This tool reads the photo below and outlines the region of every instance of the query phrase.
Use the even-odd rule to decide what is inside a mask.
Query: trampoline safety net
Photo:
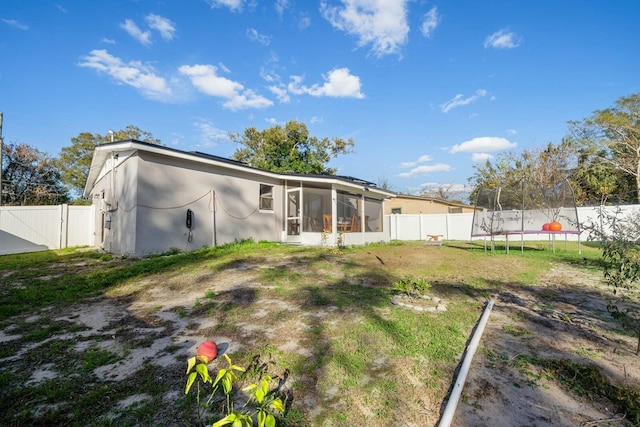
[[[512,234],[580,234],[573,189],[568,181],[564,180],[550,187],[541,188],[535,185],[522,182],[509,186],[494,188],[480,188],[477,195],[472,227],[472,237],[505,236]]]

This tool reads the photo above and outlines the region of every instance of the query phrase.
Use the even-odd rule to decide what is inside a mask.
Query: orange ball
[[[555,221],[549,224],[549,230],[552,231],[560,231],[562,230],[562,226],[559,222]]]
[[[200,345],[197,350],[197,356],[196,354],[197,359],[205,363],[207,363],[215,359],[218,353],[218,349],[216,344],[213,341],[207,340]]]

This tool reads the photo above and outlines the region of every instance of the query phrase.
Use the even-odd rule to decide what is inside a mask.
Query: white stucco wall
[[[137,235],[134,251],[136,255],[163,252],[173,248],[187,251],[217,244],[222,244],[244,239],[279,241],[282,224],[279,195],[279,184],[276,180],[258,179],[253,175],[228,171],[223,168],[155,154],[142,152],[138,157],[137,202],[125,216],[135,212],[135,228]],[[258,210],[260,183],[275,185],[274,198],[274,212],[265,212]],[[192,211],[193,218],[191,231],[186,226],[186,217],[188,208]]]

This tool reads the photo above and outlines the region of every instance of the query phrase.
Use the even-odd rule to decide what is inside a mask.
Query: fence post
[[[447,240],[449,239],[449,224],[450,216],[451,214],[447,212],[445,218],[445,234],[444,239]]]
[[[68,243],[68,228],[69,210],[67,204],[61,204],[60,207],[60,223],[59,234],[60,232],[59,239],[59,249],[66,248]]]

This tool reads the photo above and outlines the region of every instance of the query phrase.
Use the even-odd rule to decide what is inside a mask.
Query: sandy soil
[[[607,425],[616,426],[629,425],[622,414],[617,413],[609,400],[593,401],[570,392],[544,376],[544,372],[534,366],[521,363],[528,355],[540,358],[565,358],[584,364],[593,364],[601,368],[603,373],[618,384],[640,384],[640,361],[635,355],[636,339],[620,334],[607,309],[602,294],[607,292],[600,275],[564,266],[549,271],[536,286],[504,288],[495,298],[495,304],[485,330],[480,347],[474,358],[454,421],[453,426],[594,426]]]

